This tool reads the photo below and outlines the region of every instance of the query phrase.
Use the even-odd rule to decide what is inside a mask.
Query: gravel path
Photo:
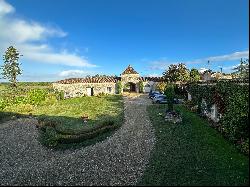
[[[124,97],[125,107],[125,124],[110,137],[103,141],[91,146],[76,150],[56,151],[51,150],[40,145],[37,139],[38,133],[35,124],[38,122],[34,119],[21,119],[1,124],[0,135],[0,185],[136,185],[137,181],[141,177],[146,166],[155,141],[153,130],[146,112],[146,106],[149,102],[145,95],[137,97]]]

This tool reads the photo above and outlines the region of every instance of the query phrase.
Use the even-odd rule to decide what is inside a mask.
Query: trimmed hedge
[[[83,132],[74,133],[70,132],[63,132],[56,128],[56,127],[59,123],[58,121],[44,118],[39,118],[41,119],[38,119],[39,124],[38,128],[41,130],[42,142],[45,146],[54,147],[55,147],[59,144],[79,143],[80,142],[84,141],[84,140],[93,138],[105,132],[117,129],[120,125],[121,124],[117,125],[113,120],[108,120],[104,121],[99,125],[87,131]]]

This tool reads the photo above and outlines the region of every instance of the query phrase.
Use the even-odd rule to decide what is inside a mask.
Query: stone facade
[[[157,83],[162,81],[162,77],[140,77],[138,73],[129,65],[121,75],[121,77],[113,77],[109,76],[103,77],[98,77],[78,78],[74,78],[62,80],[57,82],[53,83],[53,88],[60,91],[64,91],[65,98],[77,97],[86,96],[94,96],[102,93],[109,94],[115,94],[118,92],[117,85],[117,81],[121,81],[122,86],[124,89],[124,91],[137,92],[139,92],[139,83],[143,81],[143,92],[147,93],[151,90],[155,90],[156,86]],[[125,87],[128,87],[128,90],[125,90]]]
[[[111,94],[115,94],[116,92],[116,83],[111,82],[109,83],[79,83],[67,84],[53,83],[53,88],[62,91],[64,91],[65,98],[78,97],[85,96],[89,96],[93,95],[94,96],[102,93]]]

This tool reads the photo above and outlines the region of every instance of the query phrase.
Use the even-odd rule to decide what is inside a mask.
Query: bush
[[[14,104],[27,104],[29,101],[27,97],[25,96],[16,96],[14,99],[13,105]]]
[[[50,147],[53,147],[57,145],[58,143],[59,137],[60,139],[60,134],[58,134],[54,128],[49,126],[46,126],[45,131],[42,131],[40,135],[42,137],[40,137],[42,144],[46,145]]]
[[[122,85],[121,81],[118,81],[117,86],[118,94],[121,94],[122,92]]]
[[[44,102],[47,94],[47,91],[43,89],[31,89],[28,93],[28,95],[27,93],[29,103],[33,105],[39,105],[43,100]]]
[[[56,90],[54,92],[56,96],[56,99],[59,100],[63,100],[64,98],[64,94],[65,96],[64,91],[60,91]]]
[[[109,94],[107,94],[103,92],[100,93],[99,92],[97,96],[100,97],[108,95]]]
[[[42,103],[42,104],[47,105],[52,105],[56,103],[58,99],[58,95],[57,95],[53,93],[48,93],[45,99]],[[60,101],[60,98],[59,99]]]
[[[167,98],[168,108],[169,111],[173,111],[174,97],[175,95],[173,83],[172,85],[171,83],[167,85],[165,89],[164,94],[165,94]]]
[[[143,83],[142,81],[139,81],[139,93],[143,93],[143,86],[144,88]]]
[[[3,110],[7,105],[7,103],[5,99],[1,98],[0,99],[0,110]]]

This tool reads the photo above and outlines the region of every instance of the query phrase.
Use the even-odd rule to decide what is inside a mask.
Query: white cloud
[[[206,58],[198,59],[190,61],[186,61],[183,63],[188,64],[198,64],[205,63],[209,60],[211,63],[216,62],[231,61],[240,60],[242,58],[248,58],[249,54],[249,51],[247,50],[245,51],[236,52],[224,55],[208,57]]]
[[[213,62],[224,61],[229,61],[240,60],[242,58],[248,58],[249,56],[249,51],[247,50],[248,51],[243,51],[231,53],[232,54],[223,55],[219,56],[209,57],[205,60],[209,60]]]
[[[207,63],[208,59],[211,62],[215,62],[232,61],[239,60],[242,58],[249,58],[249,51],[248,50],[244,51],[236,52],[229,54],[217,56],[214,56],[200,59],[196,59],[191,61],[171,61],[163,60],[153,61],[148,64],[150,64],[149,68],[151,69],[158,70],[164,70],[169,68],[167,67],[171,64],[176,64],[181,62],[187,65],[190,64],[198,64]]]
[[[9,41],[17,43],[31,42],[38,41],[42,41],[48,38],[49,37],[65,37],[67,34],[60,29],[58,28],[53,28],[48,26],[44,26],[38,23],[33,21],[29,22],[24,20],[4,19],[2,18],[1,22],[3,26],[1,32],[0,37],[2,40]]]
[[[162,75],[161,74],[153,73],[151,74],[147,74],[146,77],[161,77]]]
[[[93,75],[93,72],[80,70],[65,70],[67,71],[63,71],[58,74],[60,77],[75,77],[73,78],[79,77],[83,77],[87,75]]]
[[[207,70],[209,69],[205,68],[201,68],[197,71],[200,73],[202,73],[206,71]]]
[[[14,12],[15,11],[14,7],[7,3],[3,0],[0,0],[0,16],[3,15]]]
[[[171,64],[176,64],[176,62],[172,62],[164,60],[160,60],[156,61],[150,62],[150,64],[149,68],[152,70],[164,70],[169,68],[167,67]]]
[[[95,65],[90,63],[86,58],[74,53],[67,52],[67,48],[62,51],[58,51],[55,47],[47,45],[46,42],[49,38],[54,37],[64,37],[68,34],[59,28],[55,26],[46,25],[36,22],[8,16],[9,13],[13,13],[15,11],[14,7],[9,4],[4,0],[0,0],[0,26],[1,30],[0,35],[0,53],[2,54],[10,45],[14,45],[24,57],[21,58],[35,62],[53,64],[60,64],[69,66],[88,67],[96,67]]]

